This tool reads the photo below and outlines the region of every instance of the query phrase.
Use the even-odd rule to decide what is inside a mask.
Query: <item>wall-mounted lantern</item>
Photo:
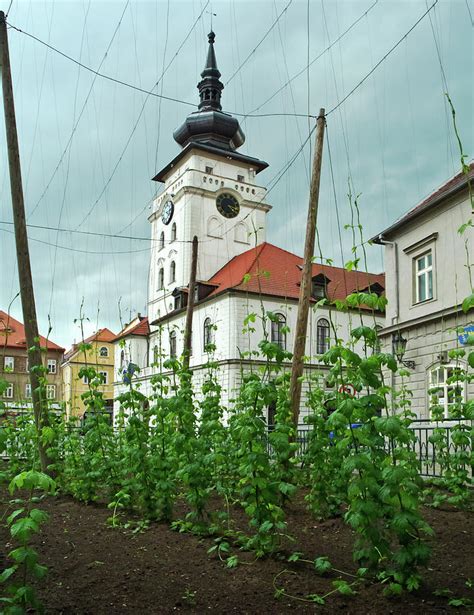
[[[403,360],[405,353],[407,344],[407,340],[402,336],[400,332],[397,332],[392,335],[392,354],[396,357],[398,362],[410,369],[415,369],[415,362],[412,360]]]

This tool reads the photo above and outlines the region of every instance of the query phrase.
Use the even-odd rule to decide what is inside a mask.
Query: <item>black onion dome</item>
[[[221,93],[224,87],[220,79],[221,74],[218,70],[214,48],[215,34],[211,31],[208,36],[209,45],[207,58],[205,67],[201,74],[202,79],[197,86],[200,97],[199,110],[189,115],[184,122],[173,134],[174,139],[184,148],[190,141],[206,143],[220,148],[234,150],[240,147],[245,142],[245,136],[240,127],[238,120],[229,114],[222,112],[221,101]]]

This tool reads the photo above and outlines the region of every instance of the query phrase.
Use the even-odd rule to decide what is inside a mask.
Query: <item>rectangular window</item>
[[[30,359],[26,358],[25,365],[25,372],[28,373],[29,371],[29,360]]]
[[[246,181],[244,176],[239,174],[238,176],[237,174],[237,181],[242,182]]]
[[[4,398],[11,399],[13,398],[13,393],[14,391],[13,384],[9,384],[7,388],[5,389],[4,394],[3,393]]]
[[[56,374],[57,372],[57,361],[54,359],[48,359],[47,365],[48,373],[51,374]]]
[[[433,267],[432,252],[430,251],[415,259],[415,276],[416,298],[416,304],[433,298]]]
[[[105,371],[99,371],[99,373],[102,377],[103,384],[107,384],[108,382],[108,373]]]
[[[456,408],[461,404],[465,402],[466,397],[465,386],[463,380],[462,370],[459,366],[453,365],[444,365],[432,369],[430,373],[429,386],[430,404],[433,406],[441,406],[443,409],[444,418],[450,418]]]
[[[89,380],[87,376],[85,374],[82,379],[84,384],[87,385],[89,384]]]
[[[205,173],[208,174],[213,174],[213,167],[207,166],[205,166]]]
[[[32,384],[29,383],[25,384],[25,399],[31,399],[32,395],[31,390],[31,385]]]
[[[47,384],[46,387],[46,397],[48,400],[52,400],[55,399],[56,395],[56,385],[52,384]]]
[[[4,359],[4,370],[7,371],[13,371],[14,369],[14,357],[5,356]]]

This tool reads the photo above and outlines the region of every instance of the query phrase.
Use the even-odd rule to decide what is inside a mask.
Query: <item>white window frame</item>
[[[10,356],[5,356],[4,359],[4,370],[7,371],[14,371],[14,364],[15,362],[14,357]]]
[[[25,386],[25,399],[31,399],[32,397],[31,383],[26,383]]]
[[[98,372],[101,376],[102,374],[105,378],[104,382],[103,382],[100,384],[107,385],[108,383],[108,372],[106,371],[100,371]]]
[[[437,393],[428,393],[429,405],[431,408],[431,398],[433,395],[437,395],[436,405],[442,406],[444,410],[443,415],[445,419],[449,419],[449,407],[450,403],[449,396],[449,391],[458,387],[461,388],[462,394],[462,401],[466,402],[466,383],[463,381],[458,381],[454,383],[447,383],[449,369],[464,369],[463,365],[451,363],[446,364],[437,364],[433,365],[429,368],[428,381],[428,390],[435,389],[442,389]],[[442,380],[440,382],[439,373],[441,370],[444,372]],[[438,375],[436,379],[433,377],[436,372]]]
[[[57,360],[55,359],[48,359],[47,362],[47,370],[49,374],[53,374],[53,375],[57,373]]]
[[[286,350],[287,343],[286,326],[287,323],[285,314],[280,313],[274,313],[278,320],[271,320],[271,342],[277,345],[284,350]]]
[[[48,400],[52,400],[56,399],[56,385],[54,384],[47,384],[46,387],[46,399]]]
[[[328,319],[324,317],[319,318],[316,324],[316,354],[321,355],[328,351],[330,347],[331,343],[331,328],[330,323]],[[322,333],[324,329],[325,335],[324,340],[322,337]]]
[[[415,297],[415,303],[422,303],[434,299],[434,265],[433,250],[429,249],[423,253],[414,257],[413,261],[414,271]],[[418,264],[422,259],[428,259],[428,256],[431,261],[430,265],[426,265],[421,269],[419,269]],[[422,278],[425,296],[423,299],[421,296],[419,283]],[[431,282],[431,296],[430,293],[430,280]]]
[[[5,390],[3,394],[3,397],[7,399],[13,399],[14,395],[14,387],[13,383],[9,383],[8,387]]]

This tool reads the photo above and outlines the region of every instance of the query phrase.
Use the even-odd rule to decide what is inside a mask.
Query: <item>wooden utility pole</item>
[[[41,437],[41,430],[47,423],[47,413],[43,413],[43,405],[44,393],[40,387],[42,375],[42,361],[37,322],[26,225],[18,141],[7,34],[6,19],[4,12],[0,10],[0,59],[1,63],[3,96],[10,178],[15,238],[21,299],[29,364],[30,377],[35,421],[38,433]],[[38,441],[41,469],[46,472],[50,462],[40,436]]]
[[[309,204],[300,290],[297,317],[290,384],[290,398],[293,420],[295,427],[298,425],[303,373],[303,359],[305,348],[309,307],[311,294],[312,280],[312,261],[314,253],[316,225],[318,208],[324,131],[325,123],[325,110],[320,108],[317,124],[310,190]]]
[[[198,254],[198,237],[194,235],[192,245],[192,256],[190,278],[188,290],[188,297],[185,327],[184,338],[183,366],[186,370],[189,366],[189,361],[191,352],[192,332],[192,325],[194,305],[194,299],[196,283],[197,264]]]

